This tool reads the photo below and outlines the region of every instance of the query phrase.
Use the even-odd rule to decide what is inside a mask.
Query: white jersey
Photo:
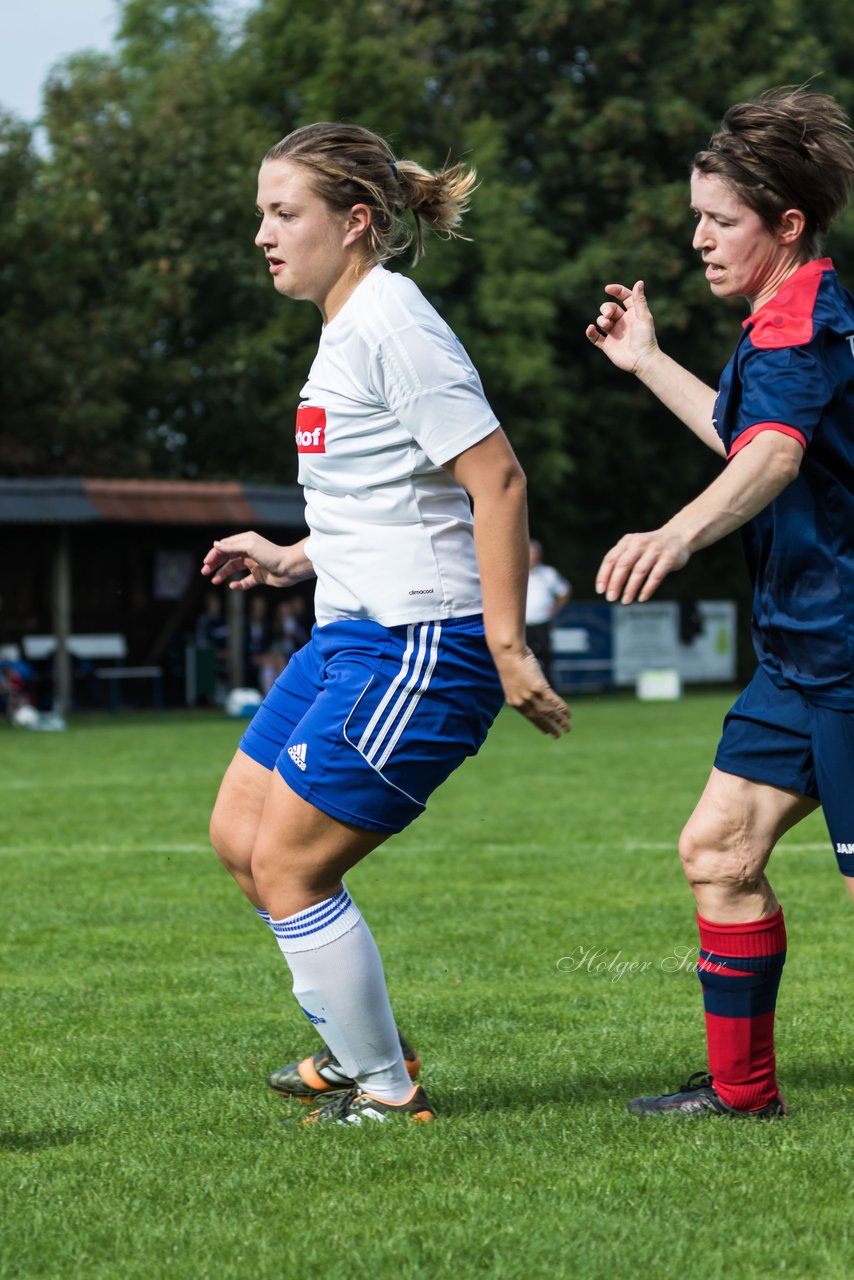
[[[411,280],[376,266],[360,283],[323,332],[297,415],[296,439],[310,535],[305,548],[318,576],[315,610],[319,625],[340,619],[366,618],[388,626],[479,613],[483,607],[474,547],[472,514],[467,494],[442,465],[491,434],[499,425],[484,395],[480,379],[462,345]]]
[[[552,566],[537,564],[530,570],[528,584],[526,606],[526,625],[541,625],[551,620],[555,602],[571,588],[569,582]]]

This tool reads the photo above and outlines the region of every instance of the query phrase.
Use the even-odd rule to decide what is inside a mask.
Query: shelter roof
[[[170,480],[59,478],[0,478],[0,524],[80,524],[100,521],[160,525],[211,524],[232,525],[244,528],[279,526],[302,527],[305,523],[303,494],[298,486],[255,485],[246,483]]]

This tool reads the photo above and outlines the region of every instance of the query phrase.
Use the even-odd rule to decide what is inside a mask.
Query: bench
[[[115,712],[121,709],[121,684],[124,680],[151,679],[154,705],[159,710],[162,706],[162,668],[158,666],[111,666],[95,666],[93,673],[96,680],[107,682],[106,686],[110,691],[110,707]],[[69,654],[81,661],[94,662],[112,661],[117,663],[127,658],[127,643],[124,635],[116,633],[70,635],[67,639],[66,647]],[[25,657],[32,661],[45,660],[53,656],[57,648],[57,638],[53,635],[32,635],[23,637],[22,646]]]
[[[152,685],[154,706],[158,710],[162,708],[162,668],[158,666],[147,666],[131,667],[114,667],[96,668],[94,674],[97,679],[109,682],[111,709],[115,712],[119,711],[121,706],[121,698],[120,685],[123,680],[130,679],[151,679]]]
[[[81,660],[116,659],[126,658],[127,646],[125,636],[115,633],[98,633],[96,634],[74,634],[67,637],[66,646],[68,653]],[[38,661],[52,657],[57,649],[57,636],[50,634],[23,636],[22,643],[24,655],[29,660]]]

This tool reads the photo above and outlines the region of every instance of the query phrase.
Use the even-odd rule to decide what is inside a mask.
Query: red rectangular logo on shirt
[[[326,419],[325,408],[312,406],[300,406],[297,411],[295,436],[298,453],[326,453],[325,442]]]

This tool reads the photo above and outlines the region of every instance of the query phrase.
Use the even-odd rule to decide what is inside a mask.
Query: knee
[[[341,889],[341,871],[336,865],[327,865],[323,859],[311,860],[298,856],[283,843],[272,845],[261,836],[255,843],[250,860],[250,873],[259,895],[274,918],[280,919],[312,906],[332,896]]]
[[[268,883],[272,878],[271,860],[265,857],[260,841],[254,844],[248,852],[247,869],[253,880],[259,888],[259,892],[263,893]]]
[[[286,844],[273,847],[261,835],[250,852],[249,871],[261,895],[267,899],[278,899],[283,892],[288,899],[293,891],[298,894],[307,887],[304,883],[305,877],[300,874],[300,869],[289,856]]]
[[[209,835],[211,843],[218,857],[229,872],[245,874],[250,871],[254,832],[247,830],[245,823],[218,804],[212,814],[209,827]]]
[[[694,818],[686,825],[679,839],[679,854],[684,874],[693,890],[708,884],[736,892],[754,891],[763,877],[761,869],[764,861],[753,848],[746,833]]]

